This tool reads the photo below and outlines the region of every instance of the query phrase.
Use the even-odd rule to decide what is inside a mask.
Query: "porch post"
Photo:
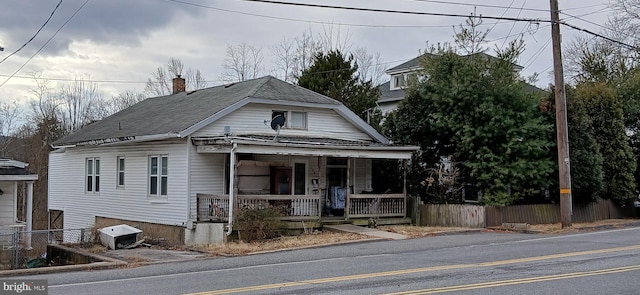
[[[402,160],[403,174],[403,187],[404,203],[405,205],[403,209],[404,213],[404,217],[407,217],[407,205],[408,201],[407,190],[407,168],[408,170],[407,160],[405,159]]]
[[[407,191],[407,167],[408,169],[407,160],[405,159],[402,160],[403,174],[403,193],[406,197]]]
[[[28,183],[27,181],[27,199],[26,218],[26,232],[27,230],[26,239],[26,245],[27,249],[31,249],[31,240],[32,222],[33,200],[33,187],[34,183],[33,181],[29,181]]]
[[[348,156],[347,161],[346,190],[345,204],[344,211],[344,215],[345,219],[349,219],[350,201],[350,176],[351,164],[352,158]]]
[[[227,236],[231,235],[233,226],[233,212],[235,208],[235,202],[234,198],[236,194],[237,183],[235,183],[237,174],[236,167],[236,154],[235,154],[237,147],[237,143],[233,143],[230,152],[230,160],[229,165],[230,169],[229,174],[229,202],[228,209],[228,229],[226,234]]]

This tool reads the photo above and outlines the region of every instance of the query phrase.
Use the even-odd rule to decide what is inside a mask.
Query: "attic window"
[[[397,89],[402,88],[406,86],[406,82],[405,75],[403,74],[400,74],[392,76],[392,81],[393,81],[392,85],[392,89]]]
[[[292,111],[288,111],[274,110],[272,113],[272,119],[278,116],[282,116],[286,119],[283,128],[294,129],[307,129],[307,112]]]

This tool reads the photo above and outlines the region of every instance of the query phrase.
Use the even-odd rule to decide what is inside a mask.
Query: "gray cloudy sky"
[[[50,80],[53,88],[76,78],[99,81],[99,89],[108,97],[130,89],[142,91],[146,80],[157,67],[166,63],[169,58],[179,58],[188,67],[200,69],[211,85],[223,84],[220,80],[226,46],[244,43],[261,48],[265,57],[264,66],[269,69],[273,61],[270,48],[285,37],[291,39],[309,30],[315,33],[331,30],[347,37],[353,47],[364,47],[371,53],[380,52],[385,68],[390,68],[416,56],[426,45],[452,41],[453,26],[465,22],[463,18],[350,11],[259,3],[236,0],[91,0],[73,16],[86,0],[64,0],[50,21],[34,40],[23,49],[0,64],[0,85],[19,68],[25,66],[0,88],[0,101],[28,101],[34,80],[26,77],[35,72]],[[422,0],[286,0],[290,2],[373,8],[392,10],[462,14],[467,15],[476,10],[480,15],[526,18],[549,19],[549,1],[535,0],[434,1]],[[505,39],[510,40],[522,32],[527,47],[519,62],[524,68],[523,75],[528,76],[536,72],[540,73],[539,86],[544,87],[550,80],[551,58],[550,29],[546,23],[535,24],[523,22],[484,20],[482,28],[491,29],[487,39],[493,41],[490,46],[502,46]],[[49,16],[60,0],[0,0],[0,46],[5,48],[0,53],[0,61],[30,39]],[[574,25],[600,32],[611,12],[607,5],[609,0],[589,0],[575,1],[559,0],[564,14],[560,17]],[[569,41],[579,33],[563,26],[564,41]],[[39,53],[34,55],[68,19],[71,19]]]

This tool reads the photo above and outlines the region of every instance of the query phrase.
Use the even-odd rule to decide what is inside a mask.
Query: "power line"
[[[462,17],[467,18],[471,15],[469,15],[446,13],[424,12],[381,9],[357,7],[338,6],[332,5],[327,5],[304,3],[297,3],[281,1],[267,0],[240,0],[238,1],[252,2],[281,5],[305,7],[323,8],[330,9],[336,9],[358,11],[399,14],[418,15],[438,16],[447,17]],[[498,17],[498,16],[480,16],[486,19],[515,21],[526,22],[544,22],[551,23],[550,20],[527,18]]]
[[[609,27],[602,25],[586,19],[566,13],[562,13],[566,15],[577,19],[588,23],[599,27],[604,29],[612,31],[618,33],[620,33],[626,36],[634,39],[638,39],[638,37],[630,35],[624,32],[618,31]]]
[[[453,25],[385,25],[367,24],[345,23],[318,21],[299,19],[259,14],[227,9],[200,4],[179,0],[166,0],[168,1],[180,4],[202,8],[244,15],[251,16],[280,20],[316,24],[323,24],[344,26],[353,27],[387,28],[448,28]],[[486,24],[489,25],[496,24],[498,22]]]
[[[262,3],[282,5],[304,7],[308,7],[360,11],[384,13],[404,14],[415,15],[443,16],[450,17],[464,17],[468,19],[469,15],[442,13],[407,11],[368,8],[327,5],[304,3],[296,3],[272,0],[241,0],[239,1]],[[640,50],[638,47],[621,42],[586,29],[581,28],[558,20],[559,24],[565,25],[573,29],[581,31],[630,48],[636,50]],[[479,16],[482,18],[500,20],[506,20],[538,23],[542,22],[549,23],[553,23],[553,20],[522,18],[488,16]]]
[[[16,74],[34,58],[40,51],[46,47],[53,38],[57,35],[60,30],[66,26],[66,24],[70,22],[75,16],[89,1],[90,0],[86,0],[62,25],[31,57],[24,63],[9,77],[1,84],[0,83],[0,88],[3,86]]]
[[[559,23],[575,30],[581,31],[587,33],[614,43],[624,46],[633,50],[640,51],[640,47],[635,46],[610,38],[598,33],[596,33],[587,29],[582,28],[569,24],[565,22],[559,21]]]
[[[48,23],[51,19],[61,4],[62,4],[63,0],[60,0],[46,20],[36,32],[30,39],[13,52],[1,60],[0,59],[0,64],[21,50],[27,45],[35,39],[36,37],[41,31]]]
[[[512,5],[506,6],[495,5],[481,4],[470,3],[456,2],[449,1],[427,0],[408,0],[406,1],[424,2],[440,4],[453,5],[465,6],[480,7],[491,8],[512,9],[517,9],[510,6]],[[566,8],[563,10],[572,10],[588,8],[597,6],[601,6],[604,4],[599,4],[595,5],[586,6],[578,7]],[[523,7],[522,9],[528,11],[549,12],[549,9],[526,8]]]

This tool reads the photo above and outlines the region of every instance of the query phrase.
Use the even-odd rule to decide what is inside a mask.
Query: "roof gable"
[[[114,142],[138,139],[145,137],[157,139],[175,137],[184,137],[212,122],[224,115],[250,102],[261,101],[268,101],[275,104],[296,104],[339,109],[346,108],[340,102],[302,87],[285,82],[270,76],[266,77],[193,91],[146,99],[133,106],[112,115],[100,121],[88,125],[66,137],[54,142],[55,146],[73,145],[80,144]],[[378,140],[385,141],[382,136],[364,122],[358,122],[355,114],[343,111],[341,114],[362,129],[369,133],[376,132],[371,136]]]

